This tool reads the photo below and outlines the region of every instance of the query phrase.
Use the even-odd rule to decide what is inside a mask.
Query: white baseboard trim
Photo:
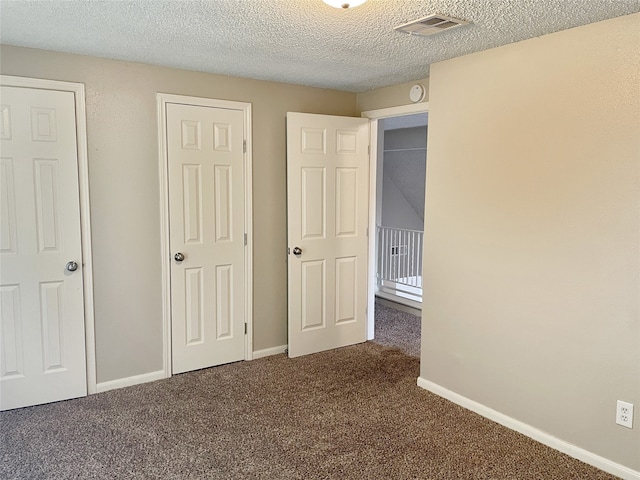
[[[411,299],[405,298],[401,296],[392,294],[384,291],[379,290],[375,292],[375,296],[379,297],[386,300],[399,304],[412,308],[421,312],[422,310],[422,303]]]
[[[289,345],[283,345],[274,347],[261,350],[253,351],[253,359],[257,359],[265,357],[279,354],[284,353],[288,346]]]
[[[111,390],[135,385],[167,378],[164,370],[157,371],[148,373],[105,382],[99,383],[96,386],[96,392],[99,393]]]
[[[595,467],[626,480],[640,480],[640,472],[636,471],[576,446],[490,408],[456,393],[423,378],[419,377],[417,381],[418,386],[493,421],[527,436],[541,443]]]

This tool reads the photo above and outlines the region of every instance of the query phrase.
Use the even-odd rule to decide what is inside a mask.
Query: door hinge
[[[243,153],[246,153],[247,149],[247,144],[246,140],[243,140]]]
[[[370,151],[370,144],[368,147],[368,154],[369,156],[371,152]]]
[[[248,238],[247,233],[244,233],[244,246],[248,246],[247,245]]]
[[[244,333],[246,336],[247,332],[247,323],[244,323]]]
[[[368,238],[369,234],[369,229],[370,228],[366,227],[366,235]]]

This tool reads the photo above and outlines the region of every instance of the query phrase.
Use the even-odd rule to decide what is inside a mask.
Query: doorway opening
[[[383,147],[382,152],[378,151],[376,201],[376,296],[418,309],[422,306],[422,251],[423,245],[427,133],[428,113],[420,113],[411,115],[392,117],[381,120],[378,125]]]
[[[422,268],[428,121],[428,108],[426,104],[417,104],[406,108],[388,109],[362,114],[372,119],[372,142],[375,146],[371,160],[372,181],[371,186],[370,244],[369,313],[369,339],[384,345],[398,348],[411,356],[419,356],[421,312],[423,295]]]

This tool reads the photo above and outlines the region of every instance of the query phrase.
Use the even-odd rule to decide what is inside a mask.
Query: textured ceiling
[[[0,0],[0,42],[6,44],[96,56],[236,76],[359,92],[427,77],[431,63],[553,32],[640,11],[640,0],[370,0],[362,6],[346,11],[327,6],[320,0],[214,0],[198,1],[132,0],[128,1],[70,0],[29,1],[25,0]],[[456,28],[431,37],[414,37],[393,31],[395,26],[434,13],[447,15],[470,21],[471,25]]]

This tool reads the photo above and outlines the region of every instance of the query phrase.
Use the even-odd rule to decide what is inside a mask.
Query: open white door
[[[295,113],[287,113],[287,145],[288,263],[288,332],[289,356],[294,357],[358,343],[366,341],[367,275],[368,240],[367,235],[368,211],[369,119]]]
[[[172,369],[174,374],[244,359],[245,331],[244,285],[245,275],[245,241],[244,114],[241,109],[223,108],[167,103],[166,109],[171,265]]]
[[[74,92],[2,86],[0,114],[1,163],[0,174],[0,258],[1,265],[0,310],[0,409],[4,410],[83,396],[87,393],[82,253],[75,101]]]

